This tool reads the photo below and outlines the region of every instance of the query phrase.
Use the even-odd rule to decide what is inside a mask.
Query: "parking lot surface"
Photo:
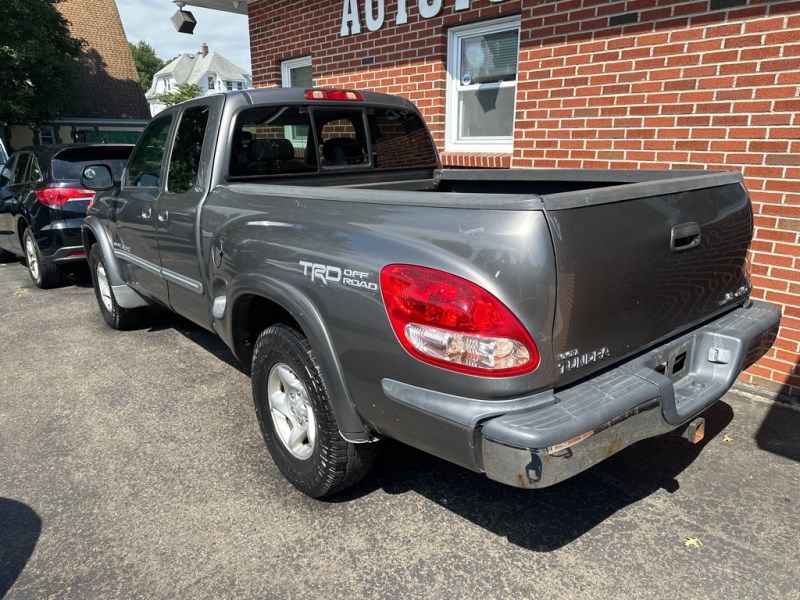
[[[645,441],[563,484],[539,491],[518,491],[394,442],[384,442],[377,467],[363,483],[328,502],[308,499],[286,483],[268,457],[255,419],[247,372],[214,335],[164,311],[154,311],[145,327],[129,332],[113,332],[100,318],[87,272],[80,271],[59,288],[45,292],[33,286],[22,263],[0,265],[0,597],[11,599],[46,598],[714,598],[800,598],[796,573],[800,547],[800,412],[733,391],[706,413],[707,440],[696,446],[674,437]]]

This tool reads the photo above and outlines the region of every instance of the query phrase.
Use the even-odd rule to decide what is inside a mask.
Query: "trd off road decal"
[[[302,266],[304,276],[310,278],[311,282],[316,282],[326,286],[333,284],[337,284],[370,291],[378,291],[378,284],[371,280],[375,278],[368,272],[353,269],[303,261],[298,262]]]

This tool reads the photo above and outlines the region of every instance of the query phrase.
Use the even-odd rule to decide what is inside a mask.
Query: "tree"
[[[0,65],[3,70],[3,83],[0,89],[0,127],[12,124],[33,126],[55,119],[70,106],[70,93],[74,80],[77,59],[85,42],[71,37],[67,21],[55,7],[61,0],[0,0],[0,20],[3,32],[0,38]]]
[[[134,62],[139,75],[141,86],[146,91],[150,88],[153,77],[155,73],[165,66],[165,62],[157,56],[153,47],[149,45],[146,41],[141,40],[136,44],[128,42]]]
[[[155,97],[158,101],[169,107],[184,101],[198,97],[202,93],[202,89],[197,84],[182,83],[178,83],[176,92],[168,92],[157,95]]]

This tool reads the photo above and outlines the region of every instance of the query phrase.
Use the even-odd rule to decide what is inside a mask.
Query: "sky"
[[[166,61],[181,53],[194,53],[199,51],[203,42],[207,43],[210,50],[215,51],[234,64],[251,74],[248,25],[246,16],[227,12],[211,10],[186,5],[185,10],[191,11],[197,22],[193,34],[177,33],[170,19],[177,10],[177,6],[169,0],[116,0],[127,39],[134,44],[143,39],[154,48],[157,56]]]

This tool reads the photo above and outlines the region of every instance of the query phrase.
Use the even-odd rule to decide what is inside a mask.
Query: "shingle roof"
[[[86,41],[72,94],[75,109],[64,117],[81,118],[119,118],[150,119],[150,112],[139,79],[116,5],[115,0],[65,0],[54,5],[69,22],[72,36]]]
[[[207,73],[214,73],[220,80],[238,82],[245,82],[249,74],[243,69],[235,65],[216,52],[211,51],[205,56],[199,52],[195,54],[182,54],[157,72],[153,79],[160,75],[170,75],[174,78],[176,83],[198,84]]]

